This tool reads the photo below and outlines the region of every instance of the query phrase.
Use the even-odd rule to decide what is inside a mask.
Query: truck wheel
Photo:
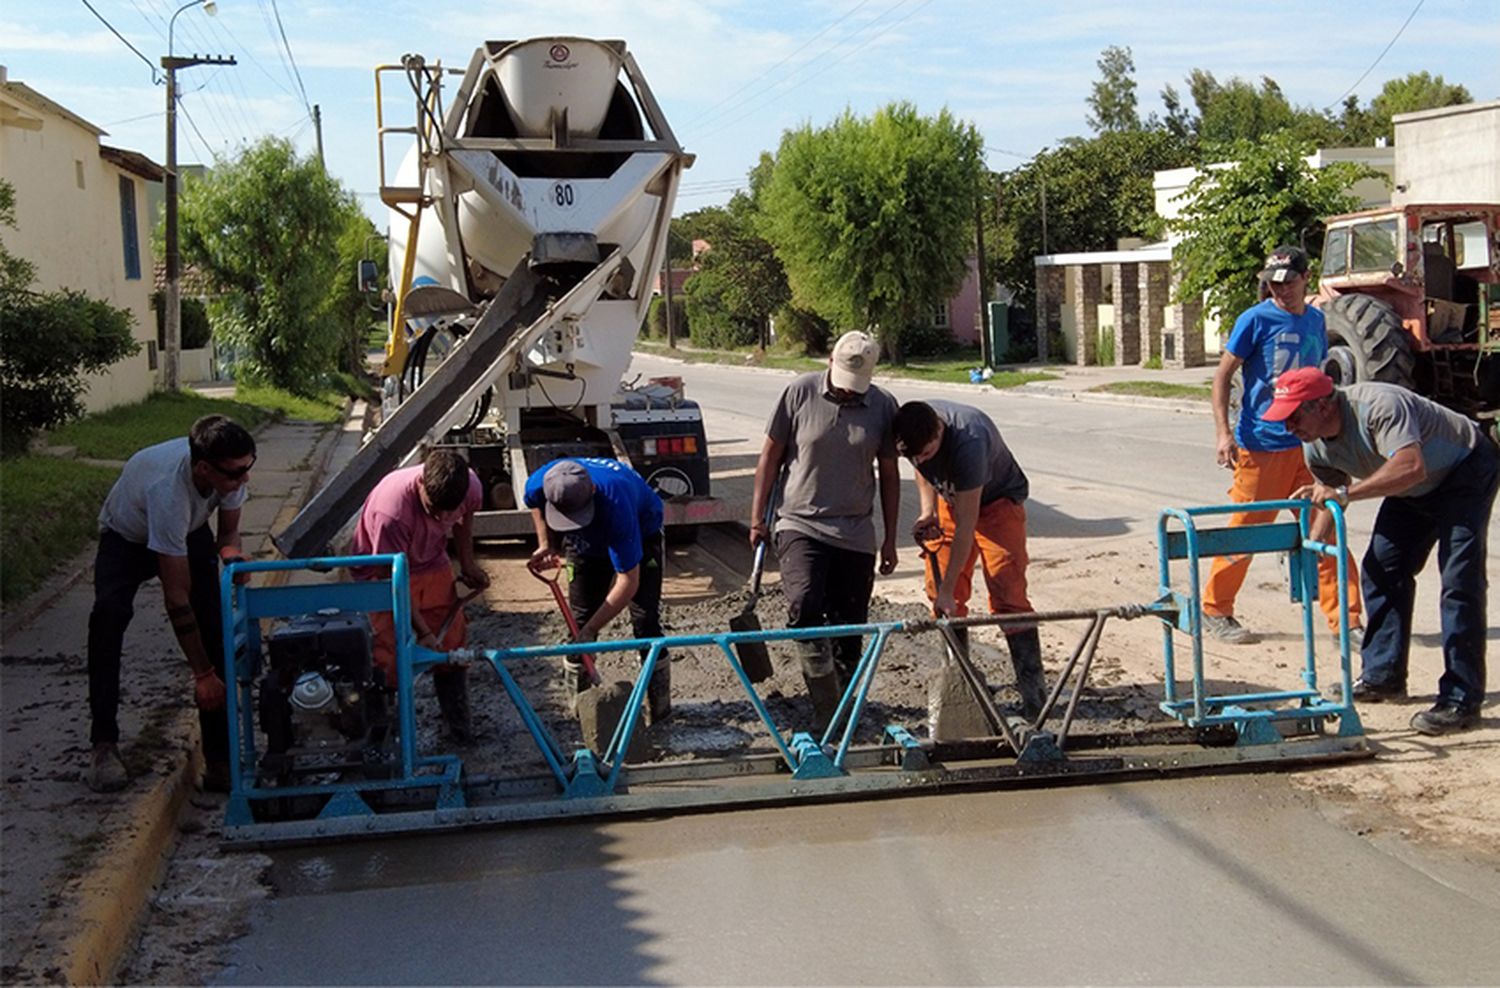
[[[1323,306],[1330,350],[1322,368],[1339,386],[1372,381],[1396,384],[1414,390],[1414,357],[1410,339],[1394,309],[1380,299],[1364,294],[1349,294],[1333,298]]]

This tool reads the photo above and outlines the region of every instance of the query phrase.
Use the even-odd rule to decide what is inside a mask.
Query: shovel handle
[[[543,570],[528,563],[528,571],[535,577],[548,585],[571,633],[575,640],[579,634],[579,626],[559,582],[562,569],[561,565],[552,569],[550,576]],[[596,685],[603,682],[596,669],[593,654],[583,653],[578,656],[591,682]]]
[[[760,595],[764,564],[771,528],[780,498],[781,483],[779,478],[766,500],[766,504],[761,519],[766,535],[757,545],[753,557],[750,585],[750,608]]]

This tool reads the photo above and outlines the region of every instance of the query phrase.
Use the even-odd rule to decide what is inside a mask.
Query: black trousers
[[[794,628],[866,623],[875,576],[876,555],[839,547],[799,532],[784,530],[777,533],[776,544],[782,587],[788,604],[788,626]],[[812,677],[836,671],[846,685],[862,656],[862,638],[856,635],[833,639],[802,642],[804,672]],[[818,654],[832,661],[833,669],[824,668],[814,656]]]
[[[89,620],[87,652],[92,743],[117,743],[120,737],[117,716],[120,698],[120,674],[124,636],[133,616],[133,601],[141,585],[159,575],[158,554],[107,529],[100,537],[94,572],[95,599]],[[221,677],[225,675],[219,595],[219,562],[213,533],[207,524],[188,534],[187,545],[191,583],[190,603],[208,656]],[[228,711],[223,707],[215,711],[199,711],[203,750],[209,762],[228,760]]]
[[[659,531],[643,537],[639,587],[629,606],[633,635],[638,638],[652,638],[663,636],[660,613],[664,562],[663,533]],[[564,551],[570,570],[568,600],[580,627],[587,622],[603,603],[616,575],[613,565],[607,556],[577,556],[564,538]]]

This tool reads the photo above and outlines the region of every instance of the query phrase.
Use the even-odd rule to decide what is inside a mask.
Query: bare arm
[[[551,543],[551,533],[546,523],[543,511],[539,508],[532,508],[531,512],[534,529],[537,541],[537,548],[532,554],[529,565],[539,569],[544,569],[556,566],[560,563],[556,552]]]
[[[1216,369],[1212,382],[1211,402],[1216,434],[1216,461],[1221,466],[1230,468],[1234,466],[1237,454],[1232,425],[1229,421],[1229,399],[1233,377],[1243,364],[1243,359],[1225,351]]]
[[[884,538],[881,546],[879,571],[881,575],[888,575],[895,570],[897,562],[897,527],[899,523],[900,497],[900,482],[899,463],[894,457],[877,458],[878,481],[882,513]]]
[[[913,525],[912,534],[919,541],[926,541],[936,537],[934,533],[937,528],[937,491],[918,470],[915,477],[919,498],[919,515]]]
[[[1347,497],[1341,500],[1335,487],[1318,482],[1300,488],[1292,493],[1293,498],[1307,498],[1319,504],[1327,500],[1340,501],[1345,504],[1357,500],[1401,495],[1425,481],[1427,473],[1419,445],[1414,443],[1398,450],[1368,477],[1346,485]]]
[[[772,496],[776,480],[780,473],[785,454],[786,445],[766,436],[756,467],[750,519],[750,542],[752,549],[769,536],[768,526],[764,523],[764,516],[767,505]]]
[[[949,564],[943,576],[934,605],[940,613],[951,614],[954,609],[954,592],[963,564],[973,549],[982,493],[982,487],[956,492],[951,507],[955,524],[955,529],[949,553]]]
[[[593,641],[601,630],[632,601],[640,585],[640,564],[625,572],[617,573],[604,600],[595,612],[581,628],[579,638],[585,641]]]
[[[165,611],[172,625],[180,647],[193,673],[197,705],[203,709],[217,709],[225,701],[225,687],[208,654],[190,602],[191,574],[187,556],[158,555],[158,569],[162,585]]]
[[[475,555],[473,536],[474,512],[465,512],[462,518],[455,526],[453,533],[453,540],[460,568],[460,576],[468,586],[475,589],[482,589],[488,587],[490,583],[489,576],[479,564]]]

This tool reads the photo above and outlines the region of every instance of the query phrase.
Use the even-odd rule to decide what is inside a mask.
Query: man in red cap
[[[1270,255],[1259,277],[1264,300],[1239,315],[1227,340],[1213,380],[1212,405],[1217,436],[1216,453],[1218,465],[1234,470],[1229,496],[1236,503],[1282,499],[1312,479],[1305,466],[1297,440],[1278,422],[1266,422],[1262,415],[1271,400],[1272,384],[1280,373],[1297,367],[1318,367],[1328,352],[1323,313],[1307,304],[1308,256],[1299,246],[1281,246]],[[1250,568],[1251,555],[1215,557],[1203,591],[1204,629],[1215,638],[1229,644],[1254,644],[1260,638],[1234,618],[1235,600]],[[1337,560],[1325,557],[1319,564],[1320,603],[1330,628],[1338,633]],[[1235,372],[1242,374],[1243,390],[1239,420],[1231,425],[1229,418],[1229,394]],[[1269,522],[1275,512],[1242,512],[1231,516],[1231,527]],[[1355,571],[1351,560],[1350,623],[1357,627],[1360,619],[1359,598],[1352,588]]]
[[[1363,382],[1338,390],[1322,371],[1305,367],[1286,372],[1277,379],[1274,399],[1262,417],[1285,425],[1300,441],[1314,480],[1291,495],[1346,505],[1356,500],[1383,498],[1363,562],[1363,591],[1368,613],[1362,648],[1363,670],[1352,691],[1356,700],[1374,701],[1405,698],[1416,577],[1437,544],[1442,588],[1440,603],[1444,667],[1434,707],[1411,718],[1412,729],[1431,736],[1475,727],[1485,692],[1486,656],[1487,530],[1500,479],[1500,455],[1473,421],[1397,385]],[[1327,516],[1313,537],[1327,540]]]

